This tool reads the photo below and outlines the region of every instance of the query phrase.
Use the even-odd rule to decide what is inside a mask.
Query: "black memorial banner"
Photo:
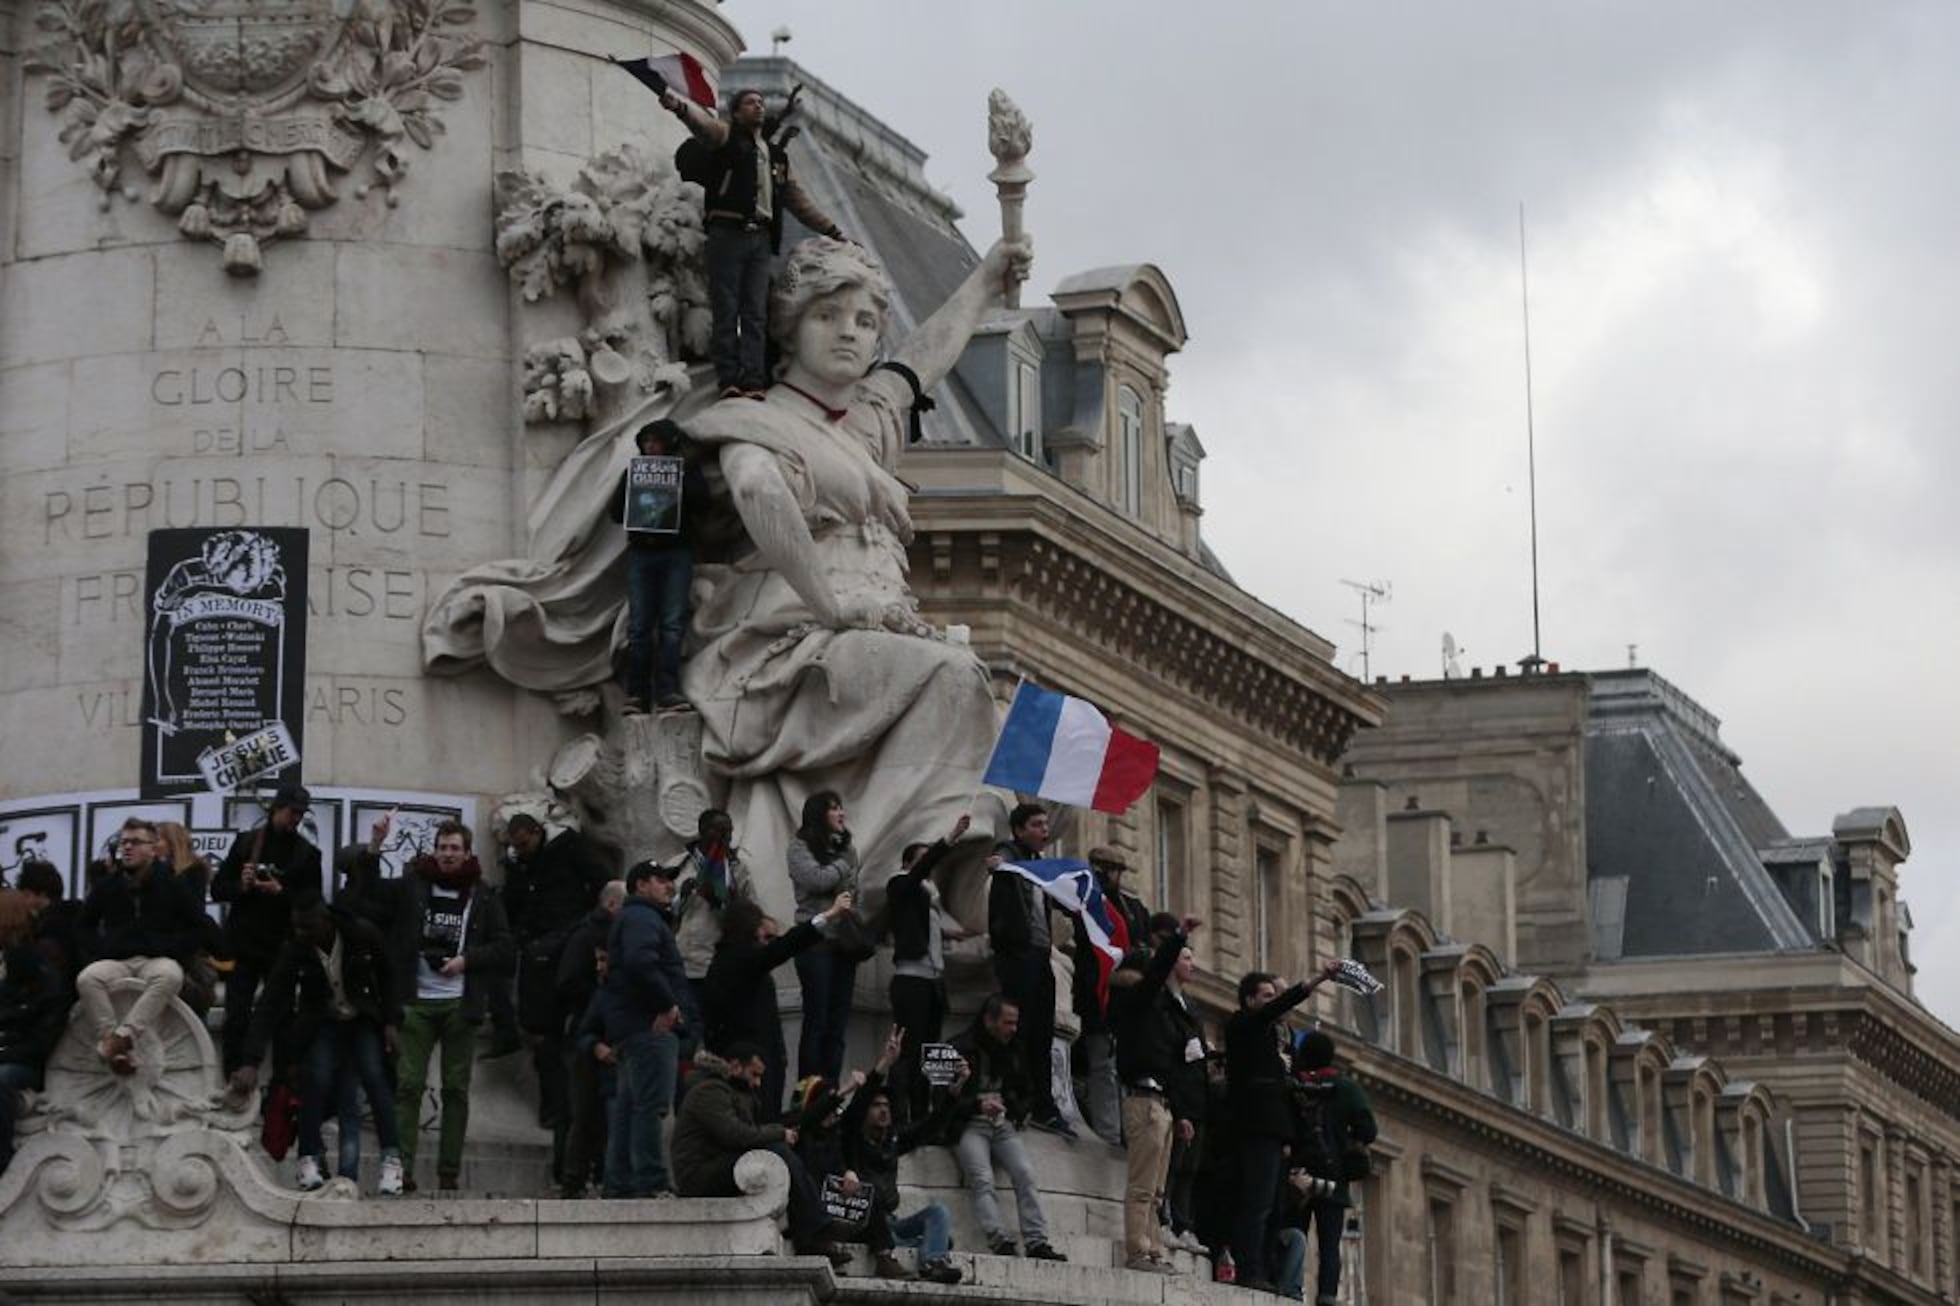
[[[140,785],[144,798],[194,791],[207,786],[199,757],[268,728],[282,726],[295,760],[252,778],[265,785],[298,780],[304,726],[308,553],[308,530],[288,528],[188,528],[150,532],[145,595],[146,640]]]

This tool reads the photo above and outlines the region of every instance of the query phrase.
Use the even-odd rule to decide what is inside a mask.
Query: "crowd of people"
[[[383,872],[388,816],[336,859],[330,884],[303,826],[310,795],[289,785],[212,873],[181,827],[131,817],[80,903],[65,901],[62,874],[42,862],[25,865],[0,901],[0,1158],[10,1157],[19,1090],[38,1089],[49,1054],[74,1020],[110,1074],[131,1076],[160,1051],[154,1026],[174,997],[203,1014],[224,996],[219,1043],[233,1094],[259,1091],[262,1072],[297,1101],[297,1186],[359,1176],[364,1116],[380,1148],[379,1193],[412,1192],[431,1061],[440,1099],[434,1172],[439,1189],[461,1186],[478,1036],[499,1001],[513,1008],[537,1069],[539,1123],[552,1130],[556,1192],[614,1198],[733,1195],[740,1155],[758,1149],[779,1155],[790,1172],[789,1235],[798,1252],[849,1261],[847,1241],[868,1245],[880,1276],[955,1282],[950,1213],[938,1202],[904,1210],[898,1159],[920,1146],[951,1149],[991,1254],[1061,1261],[1026,1139],[1031,1129],[1079,1142],[1053,1058],[1055,951],[1084,928],[1015,867],[1048,851],[1049,812],[1024,803],[991,857],[988,934],[997,985],[967,1027],[948,1035],[947,946],[963,937],[933,875],[968,831],[966,818],[881,873],[884,905],[872,920],[857,905],[875,868],[860,866],[839,796],[813,795],[782,872],[793,889],[796,919],[786,931],[761,905],[726,812],[703,812],[696,837],[672,863],[638,862],[620,880],[582,835],[515,814],[504,827],[502,885],[488,881],[466,825],[451,821],[395,876]],[[1333,1041],[1317,1029],[1294,1039],[1284,1021],[1335,968],[1293,985],[1259,971],[1244,977],[1217,1046],[1188,994],[1198,919],[1151,912],[1124,887],[1124,856],[1096,847],[1088,859],[1131,944],[1102,992],[1087,936],[1075,940],[1078,1096],[1095,1137],[1126,1152],[1123,1261],[1130,1270],[1173,1274],[1173,1249],[1231,1256],[1240,1284],[1302,1297],[1310,1245],[1317,1249],[1316,1301],[1334,1300],[1349,1181],[1363,1175],[1375,1125],[1361,1090],[1334,1069]],[[845,1071],[845,1032],[858,997],[857,970],[879,947],[890,947],[890,1032],[869,1068]],[[790,1061],[774,974],[792,962],[803,999],[796,1057]],[[328,1119],[339,1121],[339,1152],[329,1165],[322,1136]],[[996,1189],[1002,1177],[1013,1191],[1011,1220]],[[918,1248],[916,1271],[893,1253]],[[206,898],[226,907],[218,928]]]

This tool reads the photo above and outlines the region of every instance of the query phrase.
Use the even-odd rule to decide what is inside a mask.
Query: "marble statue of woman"
[[[975,796],[998,721],[986,669],[965,645],[949,643],[921,620],[906,580],[906,547],[912,535],[905,487],[893,473],[916,392],[930,389],[954,365],[978,323],[1026,273],[1026,241],[998,243],[938,310],[877,366],[892,291],[875,257],[848,242],[817,238],[793,249],[772,290],[771,329],[785,362],[763,401],[732,396],[686,420],[691,439],[712,448],[746,538],[735,562],[703,573],[713,589],[694,617],[696,647],[683,670],[683,691],[704,720],[704,760],[730,786],[726,801],[750,863],[764,882],[775,880],[805,797],[828,788],[843,796],[868,874],[896,867],[901,847],[949,827]]]

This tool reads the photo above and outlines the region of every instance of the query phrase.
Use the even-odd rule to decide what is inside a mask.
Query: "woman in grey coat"
[[[802,994],[801,1031],[798,1046],[798,1078],[820,1075],[833,1084],[840,1078],[856,970],[862,958],[852,947],[856,942],[847,930],[841,940],[835,936],[797,955],[795,962]],[[842,801],[834,790],[813,793],[803,804],[800,827],[788,846],[787,865],[794,892],[796,921],[801,923],[825,912],[839,893],[858,891],[859,864]]]

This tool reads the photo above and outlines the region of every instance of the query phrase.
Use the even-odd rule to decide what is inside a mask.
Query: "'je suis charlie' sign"
[[[141,789],[145,797],[297,779],[303,735],[308,531],[288,528],[189,528],[150,532],[145,597],[146,632]]]

